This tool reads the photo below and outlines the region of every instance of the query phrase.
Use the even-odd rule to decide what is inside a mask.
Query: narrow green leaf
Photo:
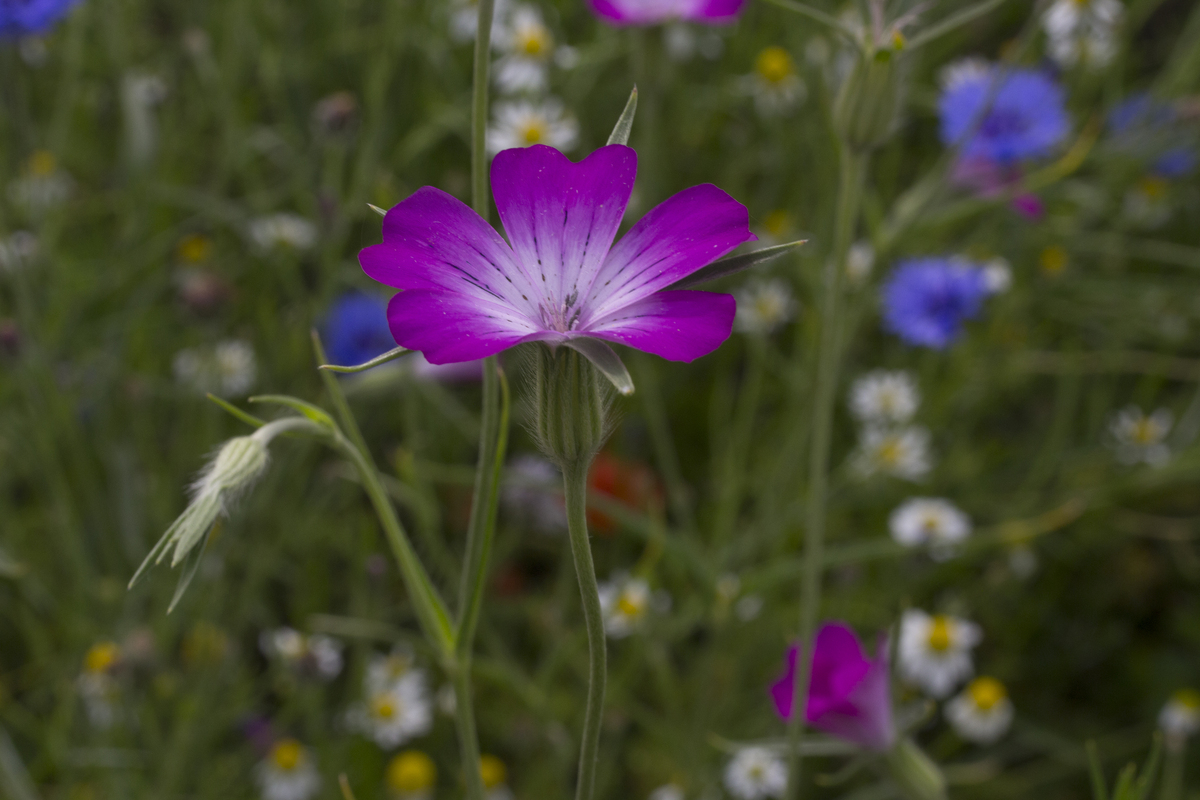
[[[760,249],[747,253],[718,260],[667,287],[669,289],[686,289],[751,268],[775,259],[806,243],[808,240],[798,240],[793,242]]]
[[[391,361],[410,351],[403,347],[398,347],[359,365],[351,366],[344,366],[325,364],[321,364],[318,369],[341,373],[356,373],[361,372]]]
[[[1094,741],[1087,741],[1086,747],[1090,777],[1093,791],[1093,800],[1108,800],[1106,784],[1097,748]]]
[[[821,10],[795,0],[767,0],[777,6],[802,15],[829,27],[852,41],[856,40],[856,33],[837,18]]]
[[[383,209],[371,203],[367,203],[368,207],[377,214],[381,217],[385,217],[387,212]]]
[[[1156,731],[1151,751],[1138,779],[1132,800],[1148,800],[1151,790],[1155,783],[1162,753],[1163,742],[1161,733]]]
[[[257,402],[278,404],[291,408],[314,422],[332,430],[336,428],[334,421],[326,411],[312,404],[291,396],[281,395],[261,395],[248,398],[249,402]]]
[[[912,37],[907,44],[906,49],[912,50],[920,47],[966,24],[996,8],[1003,4],[1006,0],[983,0],[983,1],[961,11],[949,17]]]
[[[141,578],[149,566],[160,562],[171,544],[187,509],[175,519],[144,559],[129,582],[127,588],[132,589]]]
[[[634,393],[634,386],[631,376],[619,357],[608,344],[598,339],[587,337],[580,337],[567,340],[564,344],[585,356],[613,385],[622,395],[628,396]]]
[[[629,140],[636,111],[638,95],[637,87],[635,85],[627,102],[606,144],[611,145],[616,144],[627,145]]]
[[[194,578],[201,562],[208,543],[211,537],[214,526],[199,544],[189,552],[184,562],[179,581],[176,588],[170,604],[167,610],[167,614],[171,613],[182,598],[188,587]]]
[[[255,427],[262,427],[266,422],[241,410],[224,400],[210,393],[205,396],[211,401],[236,418],[245,423]]]

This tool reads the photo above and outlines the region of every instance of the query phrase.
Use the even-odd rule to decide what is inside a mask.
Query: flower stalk
[[[801,634],[802,652],[811,653],[819,613],[833,415],[841,347],[839,339],[841,292],[841,281],[858,214],[868,158],[866,151],[843,146],[840,153],[838,202],[836,211],[833,252],[824,265],[815,393],[813,405],[803,564],[801,583]],[[789,726],[788,797],[799,797],[801,766],[798,746],[806,710],[802,707],[792,716]],[[801,657],[796,674],[794,696],[803,703],[808,694],[812,660]]]

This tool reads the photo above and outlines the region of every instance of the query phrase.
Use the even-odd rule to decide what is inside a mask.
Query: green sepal
[[[623,110],[606,143],[608,145],[618,144],[627,145],[629,140],[637,106],[638,92],[635,85]]]
[[[340,373],[356,373],[364,371],[388,362],[395,359],[404,354],[411,351],[403,347],[397,347],[393,349],[359,365],[351,366],[343,366],[327,364],[318,365],[318,369],[323,370]]]
[[[248,398],[248,402],[257,402],[278,404],[291,408],[312,421],[330,430],[336,430],[337,426],[330,415],[322,409],[312,404],[294,397],[285,395],[261,395]]]
[[[369,208],[381,217],[385,217],[387,212],[387,211],[371,203],[367,203],[368,208]]]
[[[798,240],[792,242],[756,250],[744,254],[723,258],[672,284],[666,288],[672,290],[692,288],[701,284],[737,273],[758,265],[771,261],[788,253],[807,242],[807,240]]]
[[[597,370],[603,374],[623,396],[632,395],[635,388],[630,374],[618,355],[606,342],[589,337],[570,338],[562,344],[575,350],[587,358]]]
[[[241,421],[254,427],[261,427],[266,424],[266,421],[245,412],[211,393],[207,393],[206,397],[225,411]]]
[[[180,601],[195,576],[201,562],[208,543],[216,526],[215,524],[204,537],[202,541],[188,553],[185,559],[179,580],[167,610],[167,614],[171,613]]]

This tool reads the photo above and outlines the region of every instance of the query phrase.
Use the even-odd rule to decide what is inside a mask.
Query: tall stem
[[[576,800],[591,800],[593,794],[606,682],[606,641],[597,583],[586,523],[586,483],[588,463],[567,464],[563,471],[565,499],[571,548],[580,589],[589,649],[589,685],[581,744]]]
[[[488,560],[494,535],[500,470],[506,442],[508,403],[501,403],[502,388],[497,356],[485,358],[483,369],[483,400],[480,442],[472,508],[459,596],[458,623],[455,634],[455,650],[452,669],[456,701],[455,716],[466,784],[466,796],[471,800],[483,800],[485,793],[480,767],[480,753],[474,716],[471,682],[472,649],[486,578]],[[471,145],[472,207],[484,220],[490,219],[486,149],[486,129],[488,116],[490,49],[495,0],[479,0],[474,56]],[[507,400],[507,389],[505,385],[502,392]]]
[[[812,412],[812,429],[808,484],[803,568],[801,582],[801,652],[795,681],[794,710],[789,727],[789,760],[788,797],[799,797],[801,789],[801,765],[798,745],[805,717],[814,634],[819,616],[829,463],[834,405],[838,376],[841,281],[858,214],[863,180],[866,172],[867,156],[843,146],[840,154],[839,189],[832,254],[824,265],[817,373]]]

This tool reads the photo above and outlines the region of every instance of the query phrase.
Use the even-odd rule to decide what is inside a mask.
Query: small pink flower
[[[856,634],[845,623],[826,623],[819,631],[816,638],[805,716],[807,725],[872,750],[883,751],[890,749],[895,740],[890,693],[887,643],[884,637],[880,638],[875,659],[867,659]],[[788,649],[786,673],[771,686],[771,694],[778,712],[786,721],[793,715],[795,675],[799,647],[794,645]]]
[[[746,0],[589,0],[589,4],[595,14],[611,24],[621,26],[644,26],[675,21],[683,21],[714,25],[733,23],[744,7]]]

